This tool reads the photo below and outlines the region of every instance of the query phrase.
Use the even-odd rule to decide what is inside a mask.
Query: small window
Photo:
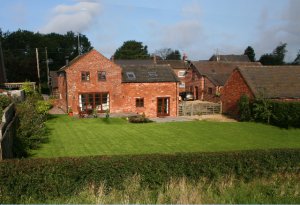
[[[179,71],[178,73],[178,77],[182,78],[185,77],[186,72],[184,71]]]
[[[185,83],[184,82],[180,82],[179,84],[179,88],[185,88]]]
[[[85,72],[81,72],[81,80],[84,81],[90,81],[90,72],[87,72],[83,71]]]
[[[106,72],[104,71],[98,71],[98,81],[106,81]]]
[[[151,78],[155,78],[158,77],[158,76],[157,72],[148,72],[148,76]]]
[[[212,94],[213,92],[213,88],[209,87],[208,90],[208,94]]]
[[[129,80],[133,80],[136,79],[134,72],[126,72],[126,74]]]
[[[136,107],[144,107],[144,98],[136,98]]]

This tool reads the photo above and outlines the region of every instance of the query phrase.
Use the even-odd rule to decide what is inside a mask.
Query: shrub
[[[47,114],[46,109],[49,108],[48,104],[37,100],[37,99],[41,99],[36,95],[28,96],[25,102],[17,104],[16,109],[19,120],[19,125],[17,131],[17,135],[14,141],[13,150],[14,156],[19,157],[27,157],[30,153],[30,149],[37,149],[43,142],[47,141],[47,130],[45,124],[46,119],[47,121]]]
[[[31,83],[29,82],[31,81],[27,81],[22,84],[22,88],[24,91],[27,97],[28,96],[32,95],[36,92],[35,91]]]
[[[239,117],[241,121],[247,121],[251,120],[251,114],[249,98],[247,95],[242,95],[238,103],[239,107],[239,115],[240,115]]]
[[[7,107],[11,102],[10,98],[8,96],[4,95],[0,95],[0,107],[3,109]]]
[[[96,185],[103,181],[108,189],[112,188],[123,189],[123,182],[127,178],[137,174],[141,177],[141,186],[154,189],[168,182],[170,178],[185,177],[190,180],[197,180],[201,177],[212,179],[230,175],[242,180],[248,181],[258,177],[270,176],[275,173],[296,173],[300,171],[300,149],[288,149],[286,150],[261,150],[237,152],[201,153],[196,153],[165,155],[158,154],[154,155],[124,156],[105,156],[73,158],[37,159],[33,159],[11,160],[0,162],[0,202],[1,196],[13,196],[13,200],[9,203],[17,203],[24,196],[34,199],[41,200],[53,199],[63,196],[73,196],[77,194],[85,187],[91,184]]]
[[[270,120],[272,116],[272,105],[269,100],[267,100],[262,98],[260,99],[256,99],[253,104],[253,116],[255,120],[261,122],[265,122],[269,124],[270,124]]]
[[[132,116],[128,117],[128,121],[131,123],[147,123],[152,122],[150,119],[146,118],[145,114],[143,112],[143,115]]]
[[[271,101],[272,107],[272,113],[271,124],[281,127],[283,127],[287,128],[291,126],[292,127],[300,127],[300,103],[298,102],[283,102],[273,101],[272,103]]]
[[[36,108],[38,113],[41,114],[46,115],[51,107],[52,107],[52,105],[49,101],[39,100],[38,100],[36,104]]]

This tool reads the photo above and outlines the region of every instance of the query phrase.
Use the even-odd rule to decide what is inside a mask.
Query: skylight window
[[[157,72],[148,72],[148,74],[150,78],[154,78],[158,77],[158,76]]]
[[[126,72],[127,77],[129,80],[133,80],[137,78],[136,77],[134,73],[135,72]]]

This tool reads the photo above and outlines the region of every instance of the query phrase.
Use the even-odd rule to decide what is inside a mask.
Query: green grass
[[[131,124],[123,119],[114,119],[110,118],[107,122],[105,119],[81,119],[71,118],[65,115],[54,115],[46,124],[50,131],[49,142],[43,145],[40,149],[33,152],[33,157],[54,157],[77,156],[103,155],[138,154],[161,153],[194,152],[228,151],[239,150],[265,149],[280,148],[300,148],[300,129],[283,129],[272,126],[248,122],[238,123],[206,122],[202,121],[159,123],[137,124]]]

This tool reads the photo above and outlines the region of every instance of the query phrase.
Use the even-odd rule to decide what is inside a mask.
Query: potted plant
[[[73,116],[73,112],[71,107],[69,107],[68,110],[68,114],[69,116]]]

